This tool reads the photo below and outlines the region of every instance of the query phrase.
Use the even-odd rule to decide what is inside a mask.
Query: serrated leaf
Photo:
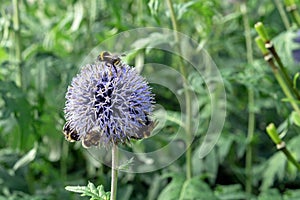
[[[215,200],[216,198],[210,188],[206,183],[202,181],[200,177],[197,176],[187,180],[185,178],[182,174],[172,175],[172,181],[165,187],[161,193],[158,198],[158,200],[171,200],[198,199]]]
[[[97,187],[97,189],[99,196],[101,196],[105,193],[104,190],[103,185],[101,185]]]
[[[85,186],[66,186],[65,189],[72,192],[79,193],[84,193],[86,191],[87,187]]]
[[[92,182],[88,182],[88,185],[86,186],[66,186],[65,189],[69,191],[77,193],[81,193],[81,196],[87,196],[92,197],[89,199],[100,200],[109,200],[110,194],[110,192],[106,192],[104,191],[104,187],[101,185],[96,188],[94,184]]]
[[[294,190],[288,190],[284,193],[283,198],[283,200],[296,200],[300,199],[300,190],[298,189]]]
[[[185,179],[186,178],[182,175],[177,174],[179,175],[174,175],[173,174],[171,183],[170,183],[163,189],[158,198],[158,200],[168,200],[179,199],[181,189],[182,189]]]
[[[37,142],[34,146],[34,148],[32,149],[26,154],[21,158],[14,164],[13,169],[15,171],[21,167],[24,166],[28,165],[29,163],[35,159],[37,151],[37,145],[38,147]]]
[[[300,47],[299,46],[299,45],[292,40],[297,36],[295,31],[289,30],[287,31],[282,32],[273,39],[275,40],[271,40],[274,42],[274,45],[282,61],[285,65],[290,71],[293,71],[293,69],[297,69],[297,64],[296,66],[292,55],[292,50]]]
[[[183,15],[189,11],[189,7],[190,7],[196,3],[199,3],[199,1],[188,1],[188,2],[180,4],[174,5],[174,9],[176,10],[177,15],[177,19],[180,20],[183,16]]]
[[[207,184],[200,179],[200,177],[193,177],[193,178],[186,181],[182,190],[181,191],[180,198],[179,198],[180,200],[189,199],[198,199],[215,200],[216,198],[216,197],[213,193],[208,184]]]
[[[262,184],[260,188],[263,191],[267,190],[268,188],[272,186],[274,182],[276,177],[278,177],[279,180],[282,180],[284,176],[285,171],[286,159],[282,153],[283,152],[276,152],[269,160],[267,166],[263,174]]]
[[[215,191],[215,195],[221,200],[233,200],[246,199],[247,195],[246,194],[243,190],[241,186],[241,185],[236,184],[234,185],[226,185],[218,186]]]
[[[122,170],[129,169],[129,167],[133,165],[134,161],[134,157],[131,157],[131,158],[124,163],[123,163],[119,166],[119,170]]]
[[[224,134],[221,134],[221,135],[217,143],[217,146],[221,148],[217,148],[219,160],[221,162],[223,162],[225,158],[228,154],[231,147],[234,141],[230,134],[224,136]]]
[[[89,190],[93,193],[97,193],[97,190],[94,184],[90,182],[88,182],[88,186]]]
[[[160,1],[156,0],[151,0],[148,2],[148,6],[150,10],[152,16],[153,15],[157,15],[159,6],[160,5]]]
[[[153,32],[155,33],[151,33],[147,38],[142,38],[138,40],[137,40],[130,46],[133,48],[137,49],[146,48],[147,46],[146,53],[152,49],[150,47],[154,48],[164,44],[168,44],[172,45],[174,44],[174,40],[173,38],[174,36],[169,33],[165,33]]]
[[[218,169],[218,165],[219,165],[217,156],[216,151],[215,149],[212,149],[210,153],[205,157],[205,162],[204,160],[205,166],[205,170],[208,174],[208,179],[211,184],[214,184],[215,182],[216,177]]]
[[[269,199],[276,200],[282,200],[281,196],[278,190],[276,189],[269,189],[271,190],[267,190],[263,192],[260,195],[259,193],[258,200],[271,200]]]
[[[73,11],[74,17],[71,28],[70,27],[70,32],[74,32],[78,30],[80,26],[81,22],[83,18],[84,13],[84,9],[83,4],[79,1],[80,2],[76,2],[74,6],[74,13]]]
[[[299,116],[298,112],[293,111],[291,115],[292,122],[298,126],[300,126],[300,114]]]

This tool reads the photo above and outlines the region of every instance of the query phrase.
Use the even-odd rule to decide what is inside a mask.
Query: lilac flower
[[[117,65],[108,61],[103,60],[93,64],[89,64],[83,67],[78,75],[74,77],[66,93],[66,104],[64,109],[66,121],[64,128],[66,139],[70,141],[77,141],[81,140],[84,147],[97,146],[102,146],[106,147],[112,144],[125,143],[131,138],[140,139],[147,135],[149,135],[155,124],[149,117],[153,111],[154,97],[148,84],[144,78],[137,73],[135,69],[122,62]]]

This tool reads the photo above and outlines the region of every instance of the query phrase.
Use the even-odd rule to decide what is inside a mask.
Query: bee
[[[70,142],[72,142],[79,141],[80,139],[80,135],[77,133],[78,132],[70,127],[70,123],[67,122],[64,126],[63,128],[63,132],[65,136],[65,139]]]
[[[144,125],[140,128],[138,132],[135,136],[131,136],[131,138],[138,140],[149,137],[151,133],[155,128],[157,126],[158,122],[157,120],[151,121],[146,116],[146,121]]]
[[[118,66],[121,62],[122,61],[119,55],[115,55],[110,53],[111,52],[105,51],[102,52],[98,55],[97,60],[101,62],[105,62],[111,64],[113,67],[115,71],[116,73],[117,71],[116,66]],[[124,56],[124,54],[120,55],[123,56]]]
[[[88,148],[92,146],[99,146],[100,140],[102,134],[103,133],[98,130],[98,129],[95,128],[93,129],[86,134],[83,138],[82,143],[83,147]]]

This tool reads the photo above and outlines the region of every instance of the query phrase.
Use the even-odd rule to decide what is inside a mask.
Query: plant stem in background
[[[117,193],[117,189],[118,173],[118,146],[115,144],[113,144],[112,149],[112,167],[111,186],[111,195],[110,200],[116,200]]]
[[[297,5],[294,0],[286,0],[284,1],[286,8],[286,9],[290,14],[291,12],[291,15],[294,21],[297,25],[299,28],[300,26],[300,17],[299,13],[297,9]]]
[[[273,55],[266,49],[264,40],[260,37],[262,36],[258,36],[255,40],[257,45],[261,51],[264,56],[264,59],[267,61],[271,68],[275,77],[279,84],[282,90],[289,101],[294,110],[300,115],[300,110],[297,103],[292,94],[290,89],[285,80],[278,69],[274,62]]]
[[[292,79],[289,76],[284,65],[283,64],[274,46],[270,40],[270,39],[265,29],[263,24],[260,22],[259,22],[255,24],[255,28],[260,38],[258,41],[259,41],[258,45],[262,52],[266,49],[272,54],[272,57],[274,57],[279,67],[280,71],[282,74],[284,79],[287,84],[286,86],[287,88],[288,89],[293,92],[293,93],[299,101],[300,99],[300,95],[298,91],[293,85]],[[259,44],[263,42],[263,46],[262,44]],[[264,55],[267,53],[263,53]],[[293,99],[295,98],[290,98]]]
[[[182,58],[180,58],[180,62],[179,66],[180,70],[181,73],[184,78],[183,82],[184,92],[186,104],[185,110],[186,114],[185,123],[185,132],[187,136],[186,143],[186,144],[190,145],[192,141],[191,124],[191,118],[192,120],[191,111],[191,99],[189,90],[187,85],[187,74],[186,69],[182,60]],[[173,26],[175,40],[179,55],[181,55],[180,38],[178,32],[178,24],[176,18],[176,17],[173,6],[171,0],[166,0],[170,14],[171,19],[172,23],[172,28]],[[192,151],[191,147],[188,147],[186,153],[186,178],[189,179],[192,177],[192,158],[191,160],[192,155]]]
[[[254,99],[254,92],[252,88],[248,88],[248,127],[247,138],[246,159],[245,167],[246,177],[245,188],[247,195],[247,199],[251,199],[252,187],[252,152],[253,154],[252,146],[252,142],[254,133],[255,123],[255,115],[254,108],[255,104]],[[253,64],[253,54],[252,45],[251,32],[248,18],[247,13],[247,7],[245,3],[242,3],[240,7],[243,17],[243,21],[245,32],[246,47],[247,57],[248,64],[251,65]]]
[[[278,10],[284,25],[286,29],[289,29],[290,27],[290,23],[285,11],[282,4],[281,0],[275,0],[275,4]]]
[[[275,64],[272,59],[269,62],[269,63],[271,66],[274,74],[282,89],[285,94],[285,95],[289,101],[295,111],[300,115],[300,110],[294,98],[289,89],[289,88],[281,75],[278,70]]]
[[[289,161],[300,171],[300,165],[294,157],[286,147],[286,146],[285,142],[281,140],[274,124],[272,123],[267,126],[266,130],[269,136],[276,145],[277,149],[283,152]]]
[[[288,85],[288,87],[294,94],[297,98],[299,101],[300,99],[300,95],[298,91],[293,85],[292,79],[289,76],[284,65],[283,64],[275,48],[271,42],[267,42],[266,45],[267,49],[271,52],[279,66],[280,69]]]
[[[24,88],[24,82],[22,65],[21,46],[21,40],[20,29],[20,25],[19,6],[19,1],[17,0],[13,0],[13,28],[14,32],[15,48],[15,60],[16,66],[19,71],[19,76],[17,82],[17,84],[19,84],[21,88]]]

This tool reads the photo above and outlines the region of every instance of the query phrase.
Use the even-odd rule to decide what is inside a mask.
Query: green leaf
[[[85,192],[87,187],[85,186],[66,186],[65,189],[72,192],[79,193],[84,193]]]
[[[37,143],[35,143],[34,148],[30,150],[30,151],[17,161],[13,167],[14,172],[15,171],[19,169],[19,168],[27,165],[35,159],[37,151],[37,147],[38,147]]]
[[[267,190],[263,192],[258,196],[258,200],[271,200],[269,199],[276,200],[282,200],[281,196],[278,190],[276,189],[269,189],[271,190]]]
[[[180,20],[183,16],[186,13],[190,11],[189,7],[190,7],[196,3],[200,3],[199,2],[198,0],[194,1],[189,1],[185,3],[179,4],[174,5],[174,10],[176,10],[177,15],[177,19]]]
[[[223,162],[228,154],[232,145],[234,141],[233,137],[229,134],[226,134],[224,137],[224,133],[223,135],[222,133],[217,143],[217,146],[220,148],[217,148],[219,160],[221,162]]]
[[[293,111],[291,115],[291,118],[292,122],[298,126],[300,126],[300,116],[298,112]]]
[[[281,153],[283,152],[276,152],[269,160],[267,166],[263,174],[262,184],[260,188],[263,191],[267,190],[269,188],[273,185],[274,182],[276,177],[280,180],[281,180],[284,178],[286,162],[287,162],[285,156]]]
[[[131,46],[131,47],[136,49],[145,48],[147,47],[147,51],[148,53],[151,49],[150,47],[154,48],[164,44],[168,44],[173,45],[174,43],[174,37],[172,34],[168,33],[169,34],[165,33],[153,32],[155,33],[151,33],[148,37],[139,39],[134,42]]]
[[[7,60],[8,60],[8,55],[3,47],[0,47],[0,64],[1,64]]]
[[[181,191],[180,198],[179,198],[180,200],[189,199],[198,199],[215,200],[216,198],[209,186],[209,185],[202,181],[200,177],[193,177],[193,178],[186,181]]]
[[[206,171],[208,175],[208,179],[211,184],[214,184],[215,182],[216,177],[218,173],[218,165],[219,165],[217,156],[216,149],[212,149],[210,153],[204,158],[205,170]]]
[[[66,186],[65,189],[69,191],[77,193],[81,193],[81,196],[89,196],[91,200],[109,200],[110,196],[110,192],[106,192],[104,191],[104,187],[101,185],[96,188],[94,184],[90,182],[89,181],[87,186]]]
[[[216,190],[215,191],[215,195],[221,200],[233,200],[246,199],[246,194],[243,190],[241,186],[241,185],[236,184],[234,185],[223,185],[217,186]]]
[[[194,199],[202,199],[211,200],[209,199],[215,200],[216,198],[215,196],[207,184],[201,180],[201,178],[197,176],[185,181],[185,177],[181,174],[177,174],[172,176],[172,180],[163,190],[160,194],[158,198],[158,200],[173,200]]]
[[[290,28],[290,30],[283,32],[282,32],[274,38],[273,42],[277,52],[285,66],[290,72],[295,73],[297,72],[297,63],[295,63],[293,58],[292,55],[292,50],[295,49],[299,48],[299,45],[293,41],[293,38],[297,37],[297,33],[293,31]]]
[[[160,6],[160,1],[158,0],[151,0],[148,2],[148,6],[151,14],[159,25],[160,22],[160,19],[158,14]]]
[[[70,27],[70,32],[74,32],[78,30],[80,26],[80,24],[83,18],[84,12],[84,10],[82,2],[78,1],[80,2],[76,2],[74,6],[74,13],[73,11],[74,17],[73,22],[71,28]]]
[[[293,86],[297,91],[297,80],[299,79],[300,73],[298,72],[294,75],[293,82]]]
[[[298,189],[294,190],[288,190],[284,193],[283,198],[283,200],[299,200],[300,198],[300,190]]]
[[[126,162],[121,164],[119,167],[119,171],[120,170],[130,169],[128,168],[134,164],[134,157],[129,158],[131,159],[126,160]]]
[[[172,181],[163,189],[158,198],[158,200],[168,200],[179,199],[181,189],[182,189],[185,179],[186,178],[182,175],[178,174],[172,176]]]

